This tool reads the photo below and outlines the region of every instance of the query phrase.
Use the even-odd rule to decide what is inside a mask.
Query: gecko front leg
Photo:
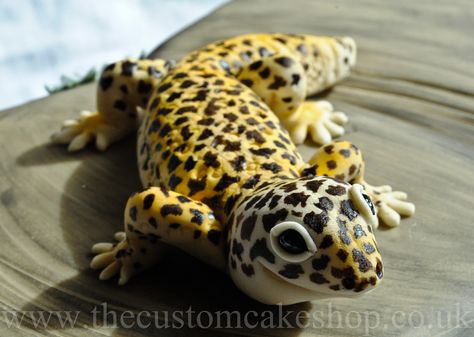
[[[93,246],[92,253],[100,253],[91,260],[91,268],[96,269],[104,268],[100,275],[100,279],[108,279],[120,272],[119,284],[125,284],[135,274],[156,264],[161,257],[165,244],[176,246],[220,269],[225,269],[225,262],[221,224],[215,219],[213,211],[206,205],[175,192],[169,191],[162,187],[152,187],[134,195],[128,200],[124,216],[125,232],[117,233],[116,237],[120,242],[116,245],[108,243],[99,243]]]
[[[353,184],[360,184],[364,189],[364,193],[369,196],[375,206],[374,211],[382,222],[388,226],[392,227],[400,225],[401,216],[409,216],[413,215],[415,211],[415,207],[413,203],[407,202],[407,194],[400,191],[393,191],[389,185],[378,186],[374,186],[367,183],[364,176],[365,166],[362,153],[358,147],[347,141],[335,141],[319,149],[309,161],[306,167],[302,172],[302,176],[327,176]]]

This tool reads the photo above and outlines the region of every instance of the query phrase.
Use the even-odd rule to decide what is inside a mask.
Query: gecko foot
[[[392,191],[391,187],[387,185],[381,186],[372,186],[366,183],[363,184],[366,193],[370,196],[377,210],[377,216],[384,224],[390,227],[395,227],[400,224],[401,216],[412,216],[415,211],[415,207],[413,203],[407,201],[407,195],[405,192],[397,191]]]
[[[342,112],[335,112],[331,103],[327,101],[322,100],[320,101],[310,101],[302,103],[300,107],[301,111],[296,115],[295,119],[290,121],[289,131],[291,138],[295,144],[301,144],[306,140],[308,132],[309,132],[313,141],[318,144],[323,145],[328,143],[335,137],[341,136],[344,132],[343,124],[347,123],[348,119],[346,115]]]
[[[90,142],[95,138],[95,144],[98,150],[104,151],[110,144],[123,137],[127,130],[121,129],[105,122],[102,115],[96,112],[82,111],[79,118],[74,120],[66,120],[63,124],[62,128],[56,133],[52,134],[51,139],[53,143],[62,144],[68,144],[68,151],[73,152],[81,150]]]

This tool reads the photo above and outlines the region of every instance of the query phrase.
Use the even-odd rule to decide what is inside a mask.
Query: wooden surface
[[[352,77],[324,96],[352,118],[345,137],[363,148],[368,165],[368,181],[377,184],[388,183],[407,192],[417,207],[416,216],[403,221],[401,227],[376,233],[385,263],[385,278],[380,287],[359,299],[333,299],[293,306],[285,310],[306,311],[320,320],[308,319],[309,327],[302,329],[220,329],[192,330],[94,327],[91,312],[96,305],[107,301],[110,311],[143,310],[164,311],[185,310],[191,305],[194,310],[232,310],[261,312],[270,309],[248,299],[235,288],[227,277],[178,252],[155,269],[123,287],[97,280],[98,273],[88,268],[90,246],[97,241],[109,241],[113,232],[121,228],[122,209],[129,194],[139,188],[133,136],[114,146],[103,155],[91,149],[69,156],[65,150],[48,144],[49,135],[63,119],[73,117],[82,109],[93,109],[94,86],[88,85],[0,113],[0,312],[0,336],[58,335],[63,336],[202,336],[244,335],[285,336],[472,336],[474,332],[474,196],[474,122],[474,45],[472,38],[474,23],[473,5],[468,1],[433,2],[423,1],[270,1],[238,1],[227,5],[166,43],[154,55],[179,58],[184,53],[214,40],[248,32],[271,31],[353,36],[359,47],[358,64]],[[58,331],[57,322],[53,319],[48,328],[37,331],[26,318],[20,329],[8,329],[4,310],[58,310],[81,311],[75,328]],[[311,145],[300,148],[307,159],[315,150]]]

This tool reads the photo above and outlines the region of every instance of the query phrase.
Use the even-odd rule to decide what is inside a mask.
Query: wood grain
[[[356,39],[359,49],[358,64],[352,77],[324,96],[352,118],[345,137],[363,149],[368,165],[367,179],[374,184],[388,183],[407,192],[417,207],[416,216],[403,221],[401,227],[376,233],[386,266],[384,282],[374,291],[358,299],[332,299],[288,307],[287,311],[307,311],[322,321],[307,319],[308,327],[291,329],[174,329],[93,327],[91,309],[103,302],[119,313],[129,309],[163,311],[186,310],[190,305],[195,310],[237,310],[243,313],[249,310],[277,310],[253,302],[240,293],[226,276],[179,252],[175,252],[161,265],[124,287],[118,287],[112,282],[98,282],[97,273],[88,269],[90,246],[97,241],[109,241],[112,233],[121,227],[122,210],[128,195],[140,188],[136,168],[133,137],[124,140],[102,155],[91,149],[71,156],[62,148],[49,145],[48,136],[62,120],[94,106],[94,86],[88,85],[0,113],[0,234],[2,238],[0,253],[0,310],[58,310],[81,311],[75,328],[57,331],[58,323],[53,319],[47,329],[36,329],[27,318],[19,329],[8,328],[4,313],[0,317],[0,336],[105,336],[243,335],[282,336],[472,336],[474,327],[474,220],[474,97],[474,45],[471,40],[474,24],[474,8],[469,1],[453,1],[442,3],[419,1],[378,2],[374,1],[237,1],[223,7],[169,41],[152,54],[156,57],[178,58],[187,52],[214,40],[248,32],[273,31],[330,35],[350,35]],[[317,149],[310,144],[299,147],[306,159]]]

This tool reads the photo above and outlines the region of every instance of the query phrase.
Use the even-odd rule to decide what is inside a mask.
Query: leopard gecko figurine
[[[267,304],[289,304],[327,297],[357,295],[373,289],[383,277],[382,259],[373,233],[380,219],[389,226],[399,225],[401,215],[413,215],[414,205],[406,201],[406,193],[392,191],[389,186],[373,187],[364,180],[364,163],[360,149],[347,141],[332,141],[333,137],[342,135],[347,117],[343,112],[335,112],[328,101],[305,101],[305,97],[329,88],[348,75],[356,60],[356,44],[350,37],[336,38],[286,34],[252,34],[232,38],[212,44],[189,54],[176,64],[166,60],[130,59],[111,64],[103,70],[97,90],[97,112],[83,112],[77,120],[66,121],[62,129],[51,137],[55,143],[69,144],[68,151],[78,151],[94,139],[98,150],[104,150],[112,143],[138,129],[137,155],[140,178],[145,189],[129,197],[124,214],[124,232],[115,233],[116,243],[97,243],[93,247],[92,269],[103,269],[99,278],[105,280],[119,274],[119,284],[124,284],[135,274],[156,264],[167,245],[172,245],[229,274],[237,287],[254,299]],[[305,141],[308,135],[321,147],[306,164],[295,146]]]

